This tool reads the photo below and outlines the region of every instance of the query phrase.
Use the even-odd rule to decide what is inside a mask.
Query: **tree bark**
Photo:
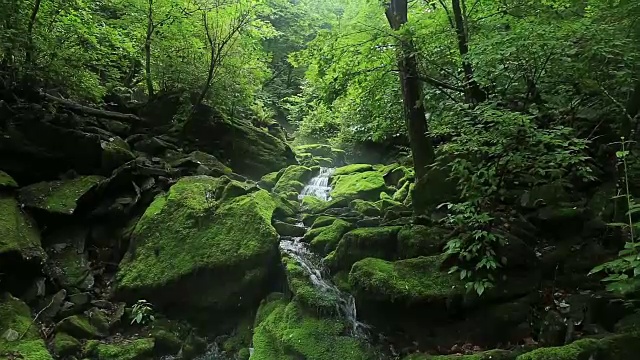
[[[145,76],[147,89],[149,98],[154,97],[154,90],[152,78],[151,67],[151,45],[152,37],[154,29],[153,16],[153,0],[148,0],[148,4],[147,29],[145,43],[144,47],[145,53]]]
[[[41,3],[41,0],[36,0],[31,14],[27,32],[27,44],[25,56],[26,64],[30,66],[32,62],[33,50],[33,31]]]
[[[466,57],[469,51],[468,42],[468,36],[466,28],[464,16],[461,5],[460,0],[452,0],[452,6],[454,17],[455,29],[457,37],[459,52],[462,59],[462,65],[465,78],[465,95],[467,102],[478,103],[486,100],[486,94],[475,80],[473,67]]]
[[[405,120],[408,132],[416,176],[417,180],[425,176],[429,165],[433,163],[435,159],[434,149],[428,133],[428,129],[421,91],[420,78],[418,72],[414,46],[412,40],[403,36],[399,43],[397,57],[401,87],[403,97]],[[391,0],[386,9],[386,15],[391,28],[397,31],[407,22],[407,0]]]

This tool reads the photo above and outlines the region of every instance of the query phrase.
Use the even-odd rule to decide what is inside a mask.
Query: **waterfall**
[[[318,291],[327,294],[336,299],[336,308],[338,312],[350,325],[351,335],[358,337],[365,337],[366,325],[358,321],[356,311],[355,300],[351,294],[340,291],[331,281],[326,270],[323,266],[322,262],[314,253],[310,251],[305,243],[301,241],[302,237],[296,237],[292,238],[282,238],[280,244],[281,250],[291,257],[302,267],[309,277],[310,281]],[[309,184],[305,186],[300,195],[300,199],[307,195],[317,197],[325,201],[330,200],[329,195],[331,188],[328,184],[329,178],[335,170],[334,168],[321,168],[319,174],[310,180]],[[301,222],[298,226],[304,226]]]

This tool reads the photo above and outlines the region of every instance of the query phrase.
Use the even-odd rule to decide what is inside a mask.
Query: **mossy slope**
[[[198,176],[184,178],[177,182],[167,194],[156,198],[139,221],[132,235],[132,246],[121,263],[117,277],[116,294],[138,298],[143,297],[156,304],[181,304],[187,306],[213,307],[223,309],[229,306],[237,306],[245,301],[253,301],[249,294],[264,295],[259,293],[266,276],[277,255],[278,236],[271,224],[271,219],[277,203],[265,189],[235,197],[227,196],[227,190],[234,182],[224,177],[218,178]],[[199,288],[187,296],[180,292]]]
[[[0,359],[4,360],[9,359],[48,360],[53,359],[46,347],[44,340],[39,336],[38,325],[32,325],[32,316],[29,307],[23,302],[7,293],[0,294]]]
[[[256,325],[253,338],[254,353],[251,357],[252,360],[292,360],[296,359],[317,360],[364,360],[369,358],[357,339],[345,335],[345,324],[335,319],[325,319],[318,318],[308,312],[296,301],[288,302],[280,298],[263,304],[256,318]]]
[[[94,186],[104,179],[102,176],[84,176],[69,180],[65,180],[49,182],[43,182],[35,184],[22,188],[19,193],[19,200],[28,207],[39,209],[54,213],[67,214],[73,214],[77,206],[77,201]]]

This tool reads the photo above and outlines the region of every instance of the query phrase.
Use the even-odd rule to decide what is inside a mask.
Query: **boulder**
[[[101,176],[84,176],[73,179],[38,183],[20,189],[19,196],[21,203],[30,208],[45,211],[50,213],[70,215],[74,213],[81,197],[105,179]]]
[[[337,218],[333,216],[329,216],[323,215],[316,218],[311,225],[311,229],[314,229],[331,225]]]
[[[409,194],[410,190],[410,188],[413,183],[407,181],[393,194],[392,199],[395,201],[403,203],[407,198]]]
[[[331,176],[332,178],[336,178],[343,175],[350,175],[356,173],[372,171],[374,170],[373,165],[369,164],[351,164],[336,169]]]
[[[40,360],[54,360],[49,352],[43,339],[40,337],[39,326],[32,323],[32,315],[28,306],[20,300],[6,293],[0,295],[0,359],[17,359]]]
[[[546,360],[550,359],[559,360],[580,360],[587,359],[610,360],[622,360],[635,359],[640,351],[640,333],[635,333],[631,334],[625,334],[608,336],[601,339],[589,338],[585,338],[564,346],[541,348],[518,356],[515,360]]]
[[[344,234],[352,228],[351,224],[341,219],[337,219],[330,225],[314,229],[307,232],[304,236],[303,241],[308,242],[313,250],[321,255],[325,255],[330,252],[333,251]]]
[[[360,199],[355,199],[349,203],[349,208],[365,216],[372,217],[380,217],[382,214],[381,210],[377,203]]]
[[[232,176],[232,170],[221,162],[213,155],[199,151],[194,151],[186,155],[179,153],[173,153],[165,159],[172,168],[184,169],[185,175],[198,175],[221,176],[225,175]]]
[[[277,181],[273,189],[273,192],[278,193],[282,193],[293,192],[297,193],[301,192],[305,185],[312,177],[313,173],[311,168],[299,165],[291,165],[285,169]]]
[[[108,334],[108,323],[103,313],[93,312],[94,316],[76,315],[70,316],[60,321],[55,328],[56,332],[62,332],[81,339],[94,339],[106,337]]]
[[[297,237],[303,237],[306,231],[305,227],[290,224],[276,220],[273,223],[274,228],[275,228],[279,235],[284,236]]]
[[[400,227],[372,227],[368,228],[360,228],[352,230],[344,234],[337,245],[336,250],[327,258],[327,262],[333,271],[346,270],[348,271],[355,262],[370,257],[388,260],[393,260],[395,257],[395,251],[397,247],[397,237]]]
[[[282,171],[272,172],[267,174],[263,176],[262,177],[258,183],[259,187],[271,191],[278,181],[280,177],[283,173],[285,169],[280,170]]]
[[[230,167],[236,172],[257,179],[266,174],[296,163],[295,155],[289,146],[283,141],[263,130],[255,127],[249,122],[239,120],[234,118],[224,119],[221,114],[217,114],[212,108],[202,105],[197,108],[195,112],[184,125],[183,132],[185,137],[201,150],[214,155],[223,160],[229,160]]]
[[[155,342],[153,338],[141,338],[143,339],[126,340],[122,340],[114,342],[104,343],[97,340],[91,340],[86,342],[82,350],[82,355],[88,358],[98,360],[145,360],[153,357]]]
[[[56,334],[51,343],[51,348],[55,354],[62,358],[66,358],[75,354],[80,351],[82,345],[80,341],[73,337],[65,333],[60,332]]]
[[[337,177],[335,179],[332,183],[333,188],[330,193],[333,199],[347,199],[352,200],[358,198],[365,200],[374,200],[379,198],[381,192],[388,191],[388,189],[384,181],[383,175],[376,171],[365,171]]]
[[[18,187],[18,183],[9,175],[5,172],[1,170],[0,171],[0,189],[13,189]]]
[[[414,204],[417,212],[421,214],[433,211],[443,203],[456,201],[459,197],[459,193],[457,179],[451,179],[451,173],[450,162],[445,158],[441,158],[429,168],[426,175],[420,179],[416,179],[413,189],[411,189],[409,197],[405,199],[405,204],[410,201]]]
[[[239,183],[224,177],[195,176],[183,178],[170,188],[168,194],[156,198],[139,221],[131,236],[131,247],[120,264],[115,283],[115,297],[132,302],[142,298],[148,300],[158,308],[206,322],[202,314],[208,312],[214,319],[217,311],[239,310],[258,303],[264,294],[271,273],[277,265],[278,245],[278,234],[271,225],[272,216],[277,206],[276,202],[266,190],[260,190],[237,196],[227,196],[229,187],[243,187]]]
[[[348,335],[346,331],[346,325],[336,318],[320,318],[305,310],[303,306],[295,300],[289,303],[281,298],[273,297],[265,301],[261,306],[256,317],[256,326],[254,330],[253,341],[254,352],[251,356],[251,360],[297,359],[331,360],[335,359],[348,360],[363,360],[372,358],[357,339]]]
[[[282,262],[285,269],[289,289],[295,297],[298,302],[308,310],[313,312],[317,312],[322,315],[339,315],[338,306],[340,299],[340,294],[329,288],[325,289],[321,289],[311,281],[309,273],[294,259],[283,253],[282,258]]]
[[[118,137],[114,137],[107,140],[101,141],[101,146],[103,150],[102,157],[102,169],[105,173],[110,174],[114,170],[124,164],[135,159],[135,155],[131,151],[129,146],[125,141]]]
[[[406,225],[398,232],[397,254],[400,259],[406,259],[421,256],[427,256],[436,255],[440,253],[447,241],[448,237],[449,231],[443,228],[435,226],[415,225]]]

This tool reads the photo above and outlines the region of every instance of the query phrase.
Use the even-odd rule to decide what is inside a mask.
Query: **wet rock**
[[[101,319],[96,318],[96,319],[81,315],[74,315],[66,318],[56,324],[55,330],[57,333],[61,332],[66,333],[74,337],[81,339],[93,339],[106,337],[108,334],[108,326],[101,321]]]
[[[32,315],[28,306],[20,300],[6,293],[0,295],[0,357],[10,354],[10,359],[49,360],[53,360],[38,330],[38,326],[32,325]]]
[[[79,352],[82,346],[81,342],[75,338],[65,333],[57,333],[52,341],[51,346],[55,354],[60,357],[65,358],[73,355]]]
[[[358,261],[369,257],[390,260],[394,259],[396,255],[397,241],[397,237],[400,227],[373,227],[371,228],[360,228],[349,231],[341,238],[335,250],[326,260],[332,270],[336,271],[343,270],[349,270],[354,263]]]
[[[379,198],[381,192],[385,191],[389,191],[384,181],[383,175],[376,171],[365,171],[367,172],[352,173],[354,174],[337,176],[332,183],[333,187],[330,194],[333,199],[345,199],[352,200],[356,198],[367,200],[375,200]]]
[[[308,242],[314,251],[321,255],[325,255],[330,252],[333,251],[344,234],[352,228],[351,224],[341,219],[338,219],[330,225],[314,229],[307,232],[304,236],[303,241]]]
[[[88,192],[101,181],[105,178],[101,176],[83,176],[70,180],[64,180],[49,182],[43,182],[31,185],[20,189],[19,196],[21,203],[30,208],[42,210],[51,213],[63,214],[70,215],[74,213],[81,197]]]
[[[303,227],[289,224],[279,221],[275,220],[273,223],[274,228],[275,228],[279,235],[283,236],[298,237],[304,236],[306,229]]]

